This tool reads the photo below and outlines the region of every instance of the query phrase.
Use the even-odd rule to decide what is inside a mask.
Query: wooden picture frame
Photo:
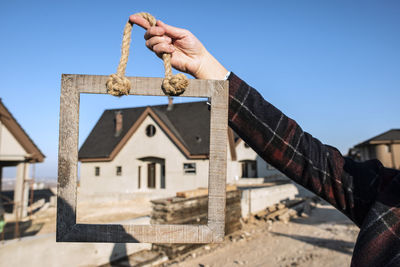
[[[78,147],[79,111],[80,93],[95,94],[107,94],[106,83],[108,76],[93,75],[63,74],[61,82],[59,137],[58,175],[57,204],[57,231],[56,238],[57,242],[91,242],[134,243],[138,242],[155,243],[203,243],[222,242],[224,237],[226,192],[225,194],[226,181],[228,126],[228,81],[220,80],[190,80],[189,86],[181,97],[208,97],[211,103],[210,139],[208,193],[209,198],[208,207],[208,225],[129,225],[107,224],[86,224],[76,223]],[[128,77],[132,86],[129,95],[165,96],[161,88],[163,78]]]

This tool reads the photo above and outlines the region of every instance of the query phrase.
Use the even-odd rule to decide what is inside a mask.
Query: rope
[[[121,56],[119,64],[116,73],[110,75],[106,83],[108,93],[115,96],[128,95],[131,88],[131,84],[129,80],[125,77],[125,73],[128,60],[130,43],[131,41],[131,34],[133,25],[128,21],[125,26],[123,34],[122,44],[121,51]],[[162,58],[164,63],[165,71],[165,77],[162,83],[162,88],[167,95],[174,96],[182,94],[185,90],[188,85],[188,80],[184,74],[180,73],[176,75],[172,76],[172,71],[170,59],[171,59],[171,54],[163,53]],[[152,15],[148,13],[143,12],[135,14],[142,17],[148,21],[151,26],[155,26],[156,20]]]

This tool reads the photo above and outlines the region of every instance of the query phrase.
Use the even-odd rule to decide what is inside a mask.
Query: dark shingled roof
[[[206,102],[190,102],[188,103],[173,104],[172,110],[167,110],[168,105],[148,106],[169,129],[183,145],[187,148],[191,155],[209,155],[210,112]],[[105,110],[93,129],[79,150],[79,159],[98,158],[108,158],[114,149],[141,115],[145,111],[147,107],[132,108]],[[115,113],[121,111],[123,115],[123,128],[119,136],[115,136],[115,121],[114,123]]]
[[[389,141],[387,142],[394,141],[399,141],[400,139],[400,129],[392,129],[376,136],[361,143],[355,146],[360,146],[368,144],[371,142],[378,141]]]

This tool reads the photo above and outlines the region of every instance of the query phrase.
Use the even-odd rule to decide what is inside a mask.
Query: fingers
[[[146,32],[144,36],[145,40],[147,40],[155,36],[163,36],[165,34],[165,30],[163,28],[154,26],[155,27],[150,27]]]
[[[168,25],[159,20],[158,20],[156,24],[158,26],[164,29],[165,30],[165,34],[169,36],[174,39],[180,39],[184,37],[188,34],[188,31],[184,29],[179,28]]]
[[[175,51],[175,47],[172,44],[172,39],[179,39],[183,38],[188,35],[189,32],[187,30],[171,26],[164,23],[158,20],[156,26],[151,26],[149,22],[145,19],[140,16],[132,15],[128,18],[131,23],[136,24],[143,28],[147,30],[143,38],[146,40],[146,45],[149,49],[153,51],[160,57],[165,53],[172,53]]]
[[[147,29],[151,27],[150,23],[147,20],[140,16],[136,15],[132,15],[129,17],[129,21],[133,24],[136,24],[141,27],[147,30]]]
[[[151,32],[146,32],[145,38],[146,40],[152,37],[151,36],[151,35],[155,35],[160,36],[164,34],[168,35],[169,36],[174,39],[179,39],[185,37],[188,33],[187,29],[183,29],[171,26],[162,22],[162,21],[158,20],[155,27],[151,27],[151,26],[147,20],[140,16],[136,15],[132,15],[129,17],[129,21],[134,24],[136,24],[141,27]]]
[[[171,45],[172,41],[173,40],[169,37],[165,35],[165,30],[161,27],[156,26],[148,28],[148,29],[145,34],[144,37],[146,41],[146,45],[149,49],[153,51],[154,51],[160,58],[163,53],[172,53],[176,50],[175,49],[173,45]]]
[[[163,53],[168,53],[170,54],[174,52],[175,50],[173,46],[166,43],[160,43],[158,44],[157,44],[152,47],[152,51],[154,51],[157,55],[157,56],[161,57]]]
[[[156,36],[151,38],[146,41],[146,46],[151,50],[153,50],[153,47],[159,44],[165,44],[169,46],[173,46],[171,45],[172,41],[171,38],[170,38],[167,36]]]

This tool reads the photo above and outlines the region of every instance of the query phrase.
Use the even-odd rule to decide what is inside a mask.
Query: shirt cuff
[[[225,75],[224,80],[227,80],[229,77],[231,73],[229,70],[228,73]]]

